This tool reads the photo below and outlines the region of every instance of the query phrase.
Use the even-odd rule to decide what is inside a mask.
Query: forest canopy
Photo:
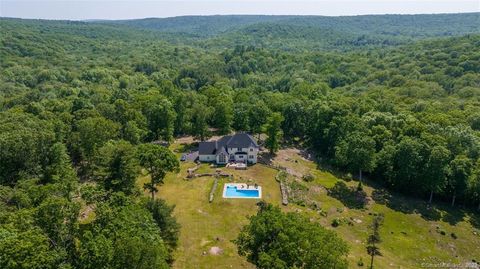
[[[145,186],[154,198],[167,172],[178,172],[178,161],[169,150],[150,142],[171,141],[179,135],[191,135],[203,140],[210,136],[212,128],[223,134],[235,131],[270,134],[268,144],[273,154],[281,143],[298,145],[314,152],[318,160],[339,170],[366,177],[389,189],[427,200],[440,200],[475,207],[480,206],[480,37],[477,24],[479,13],[449,15],[345,17],[337,20],[320,17],[210,17],[218,22],[196,36],[192,36],[199,19],[187,17],[157,24],[155,20],[124,22],[82,22],[0,19],[0,228],[0,268],[130,268],[133,263],[139,268],[167,268],[172,263],[180,226],[172,216],[174,207],[159,199],[153,201],[144,197],[135,180],[142,170],[151,174],[153,180]],[[254,263],[284,262],[268,253],[252,253],[245,234],[239,240]],[[264,214],[271,214],[289,226],[290,221],[304,221],[295,215],[289,220],[276,209],[270,208]],[[326,231],[310,228],[305,233],[330,237]],[[353,25],[361,29],[366,23],[369,27],[362,32],[344,30]],[[170,23],[180,28],[176,32],[162,31],[156,28],[171,29]],[[264,215],[260,212],[253,220],[261,222]],[[413,26],[419,24],[431,26],[422,30]],[[85,212],[95,212],[91,220]]]

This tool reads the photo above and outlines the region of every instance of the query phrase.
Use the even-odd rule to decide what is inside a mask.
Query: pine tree
[[[375,255],[376,256],[381,256],[381,253],[378,244],[381,243],[381,240],[379,232],[380,228],[383,223],[384,218],[383,214],[379,214],[374,217],[371,227],[370,225],[371,231],[367,239],[367,253],[371,256],[370,267],[372,269],[373,269],[373,264]]]

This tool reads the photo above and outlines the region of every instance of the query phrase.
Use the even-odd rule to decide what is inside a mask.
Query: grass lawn
[[[315,176],[315,181],[308,183],[302,183],[310,188],[305,196],[318,203],[326,216],[322,216],[317,209],[294,205],[288,205],[311,216],[311,218],[329,229],[335,230],[343,238],[347,241],[351,248],[349,259],[351,268],[358,268],[357,263],[361,257],[365,264],[369,261],[365,248],[365,243],[368,233],[368,228],[375,213],[382,213],[385,217],[384,224],[381,229],[381,236],[383,241],[380,245],[382,256],[375,258],[375,265],[379,268],[418,268],[423,265],[440,263],[463,264],[473,260],[480,261],[480,225],[478,221],[479,215],[472,212],[465,212],[457,208],[453,209],[446,205],[437,205],[429,209],[424,200],[408,198],[400,195],[391,195],[385,192],[365,184],[364,189],[368,196],[372,197],[374,193],[383,193],[385,200],[379,199],[373,200],[363,209],[348,208],[340,201],[328,195],[325,188],[331,188],[337,182],[342,180],[327,172],[319,170],[316,164],[303,158],[298,151],[291,150],[279,153],[274,162],[288,168],[304,174],[309,173]],[[331,224],[334,219],[340,219],[342,224],[334,229]],[[348,186],[356,187],[357,181],[346,182]]]
[[[301,174],[311,173],[316,180],[304,184],[309,187],[306,195],[310,201],[314,201],[321,207],[322,215],[317,209],[291,204],[283,209],[287,211],[297,211],[308,215],[313,220],[328,228],[336,231],[350,246],[349,262],[351,268],[356,268],[360,257],[365,264],[362,268],[367,268],[369,260],[365,248],[365,241],[373,213],[381,213],[385,214],[385,222],[380,231],[383,241],[380,245],[382,256],[375,259],[376,268],[418,268],[425,264],[437,264],[441,262],[457,264],[475,260],[480,262],[480,245],[479,216],[457,210],[452,210],[447,206],[439,206],[428,210],[424,201],[397,196],[388,196],[385,201],[371,201],[365,209],[348,208],[340,201],[328,195],[326,189],[334,186],[340,179],[330,173],[318,169],[315,163],[304,158],[295,149],[278,155],[274,162]],[[231,241],[235,239],[241,227],[248,222],[247,217],[256,213],[256,199],[222,199],[223,184],[231,179],[221,179],[216,190],[214,201],[208,204],[208,198],[214,179],[210,177],[203,177],[185,181],[186,170],[195,165],[191,163],[181,163],[181,172],[177,175],[169,175],[159,190],[158,196],[175,205],[175,215],[182,226],[178,248],[175,254],[176,260],[173,268],[254,268],[244,258],[239,256],[235,246]],[[246,170],[221,169],[225,172],[233,174],[235,182],[256,183],[262,186],[263,199],[271,203],[279,205],[281,200],[279,187],[274,178],[278,171],[263,165],[257,164]],[[198,171],[202,173],[216,171],[203,163]],[[217,255],[209,254],[211,247],[219,247],[223,252]],[[370,197],[377,190],[367,185],[363,188]],[[342,224],[334,229],[331,225],[333,219],[340,219]],[[148,175],[140,178],[139,184],[148,180]],[[351,181],[346,184],[353,187],[356,183]],[[457,238],[452,237],[453,232]]]
[[[249,222],[247,217],[256,213],[258,199],[222,199],[223,186],[230,179],[220,179],[216,190],[214,201],[209,203],[208,198],[214,179],[210,177],[203,177],[185,180],[186,170],[194,165],[190,163],[181,163],[181,172],[177,175],[169,175],[166,179],[164,185],[159,188],[158,196],[172,204],[176,204],[175,213],[177,219],[182,226],[178,248],[175,255],[176,260],[173,268],[254,268],[254,266],[248,263],[245,258],[239,256],[235,245],[231,242],[237,235],[242,226]],[[260,165],[256,165],[247,170],[237,170],[222,168],[225,172],[233,174],[235,182],[253,182],[262,186],[263,198],[270,203],[280,204],[280,192],[278,184],[275,180],[276,170]],[[210,247],[219,247],[223,252],[217,256],[209,253]],[[200,168],[202,173],[216,171],[203,163]],[[145,182],[149,177],[142,177],[140,183]]]

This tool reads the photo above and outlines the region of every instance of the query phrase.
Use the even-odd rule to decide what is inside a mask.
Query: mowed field
[[[480,260],[480,216],[476,213],[453,209],[446,205],[437,205],[429,209],[424,201],[391,194],[381,189],[367,185],[363,186],[369,198],[369,203],[362,209],[350,207],[345,203],[328,195],[327,188],[333,187],[336,182],[343,181],[331,173],[318,168],[315,163],[302,157],[301,151],[293,149],[280,150],[273,163],[285,167],[298,177],[309,172],[316,178],[311,182],[300,182],[308,188],[304,193],[306,201],[317,203],[317,208],[292,204],[285,206],[280,205],[281,197],[278,183],[274,180],[277,170],[261,164],[255,165],[244,171],[222,168],[223,172],[234,174],[233,182],[256,183],[262,186],[263,200],[281,206],[286,211],[296,211],[308,215],[310,219],[329,229],[335,230],[350,246],[349,262],[351,268],[363,268],[358,265],[359,260],[363,260],[365,269],[370,258],[366,255],[365,244],[368,230],[373,214],[382,213],[386,218],[380,231],[383,242],[379,245],[383,255],[375,259],[376,268],[417,268],[434,266],[444,262],[453,266]],[[209,204],[208,197],[214,181],[213,177],[202,177],[186,180],[187,169],[195,166],[192,162],[181,163],[181,173],[167,177],[157,196],[176,206],[175,215],[182,226],[178,248],[175,254],[174,268],[255,268],[239,255],[233,242],[241,228],[248,223],[248,216],[256,214],[256,199],[222,199],[223,185],[231,179],[221,179],[216,189],[214,201]],[[198,172],[215,172],[206,164],[202,164]],[[330,225],[335,218],[341,224],[335,228]],[[139,181],[139,185],[148,180],[148,176],[142,176]],[[174,144],[171,149],[181,150],[178,144]],[[356,186],[357,182],[345,182],[349,186]]]

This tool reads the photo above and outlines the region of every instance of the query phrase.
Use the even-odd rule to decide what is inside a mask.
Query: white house
[[[214,162],[218,164],[225,164],[229,162],[240,162],[253,164],[257,162],[257,156],[259,149],[258,145],[251,135],[244,133],[238,133],[232,136],[225,136],[216,141],[200,142],[199,145],[199,160],[203,162]]]

